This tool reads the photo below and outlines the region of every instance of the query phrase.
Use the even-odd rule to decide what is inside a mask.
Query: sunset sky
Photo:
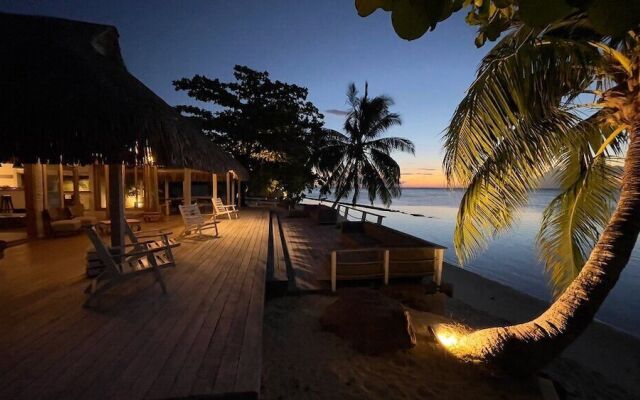
[[[231,79],[233,65],[240,64],[270,72],[272,78],[298,84],[309,88],[310,99],[325,114],[326,126],[340,130],[343,117],[339,111],[346,109],[345,94],[348,83],[354,81],[360,88],[368,80],[371,95],[387,94],[397,102],[393,110],[401,114],[403,125],[392,130],[390,134],[409,138],[416,143],[416,156],[396,155],[402,169],[402,182],[405,187],[440,187],[445,183],[441,170],[442,150],[441,135],[465,90],[473,79],[475,70],[486,49],[476,50],[473,44],[474,30],[462,22],[463,15],[458,15],[439,26],[437,30],[414,42],[402,41],[393,32],[389,16],[379,11],[366,19],[358,17],[352,0],[296,1],[273,0],[267,1],[130,1],[88,2],[84,0],[49,1],[15,1],[0,0],[0,11],[54,16],[114,25],[118,28],[124,58],[130,71],[171,105],[190,103],[184,93],[174,92],[171,81],[200,73],[212,78]]]

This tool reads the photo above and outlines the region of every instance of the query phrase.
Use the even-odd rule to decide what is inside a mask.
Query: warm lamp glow
[[[466,335],[470,333],[470,330],[466,327],[461,325],[439,324],[428,328],[431,333],[439,344],[446,348],[449,352],[456,353],[462,345],[463,340]]]
[[[435,334],[437,339],[443,346],[448,347],[452,346],[458,343],[458,338],[456,335],[448,333],[443,333],[439,334]]]

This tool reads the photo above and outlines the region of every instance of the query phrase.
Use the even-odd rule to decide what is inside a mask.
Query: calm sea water
[[[551,291],[543,265],[538,259],[535,241],[540,225],[543,210],[558,193],[554,190],[541,190],[532,194],[528,205],[522,212],[518,223],[510,230],[491,242],[488,249],[464,266],[467,269],[531,295],[546,300],[551,300]],[[427,240],[441,244],[449,248],[445,253],[445,260],[453,264],[458,264],[453,247],[453,234],[458,206],[463,193],[462,190],[428,189],[404,189],[401,198],[394,200],[391,208],[405,212],[406,214],[372,210],[373,212],[385,215],[384,224]],[[638,336],[640,319],[640,245],[636,245],[630,262],[623,272],[616,286],[610,294],[596,317],[601,321]],[[417,217],[408,214],[421,214],[425,217]],[[360,203],[368,204],[364,197]],[[308,197],[318,197],[316,192]]]

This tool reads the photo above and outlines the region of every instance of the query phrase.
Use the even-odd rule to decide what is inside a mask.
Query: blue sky
[[[396,156],[403,170],[403,183],[415,186],[432,186],[442,182],[440,168],[442,156],[441,134],[465,90],[473,79],[476,67],[487,48],[477,50],[473,44],[474,29],[464,24],[464,14],[457,15],[416,41],[408,42],[397,37],[393,31],[389,14],[379,11],[367,18],[358,17],[352,0],[186,1],[88,1],[0,0],[0,11],[61,17],[115,25],[118,29],[124,58],[130,71],[171,105],[190,103],[183,93],[175,92],[171,84],[172,80],[197,74],[228,80],[232,78],[232,69],[235,64],[243,64],[255,69],[268,71],[273,78],[309,87],[310,100],[325,114],[326,126],[339,130],[342,118],[325,112],[330,109],[345,109],[345,89],[351,80],[361,87],[368,81],[371,95],[388,94],[397,102],[394,109],[403,118],[403,125],[389,132],[395,136],[408,137],[416,143],[416,157],[405,155]]]

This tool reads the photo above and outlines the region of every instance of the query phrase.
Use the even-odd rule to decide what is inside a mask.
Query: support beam
[[[102,165],[96,164],[92,166],[92,181],[91,188],[93,195],[93,210],[97,210],[101,208],[101,190],[102,190],[100,182],[100,177],[104,170]]]
[[[233,174],[231,174],[231,200],[230,204],[235,205],[236,203],[236,181],[233,177]]]
[[[42,214],[44,209],[44,204],[45,200],[44,191],[43,166],[39,163],[35,164],[24,164],[24,171],[25,205],[26,211],[27,233],[29,238],[41,238],[45,236],[43,218]]]
[[[191,169],[186,168],[184,169],[183,192],[183,204],[185,205],[189,205],[192,203],[191,190]]]
[[[170,215],[170,209],[169,190],[169,181],[168,176],[165,176],[164,186],[164,190],[165,210],[165,215]]]
[[[122,247],[125,243],[125,230],[124,191],[124,165],[120,164],[113,164],[109,166],[109,210],[111,225],[111,243],[112,247]]]
[[[231,203],[231,174],[230,172],[226,172],[226,202],[224,202],[228,205],[232,204]]]
[[[58,163],[58,169],[59,187],[60,207],[65,207],[64,196],[64,186],[63,182],[64,180],[63,167],[62,163]]]
[[[214,173],[212,175],[212,198],[215,199],[218,197],[217,185],[218,185],[217,175],[218,174]]]
[[[106,208],[106,215],[107,219],[110,219],[110,187],[109,178],[110,174],[109,171],[109,167],[108,165],[104,165],[104,171],[103,169],[105,186]]]
[[[160,212],[159,193],[158,166],[150,166],[150,180],[151,184],[150,197],[151,205],[150,207],[153,212]]]
[[[75,165],[77,166],[73,166],[72,172],[73,174],[73,205],[77,205],[81,204],[80,198],[79,177],[79,166]]]
[[[242,181],[240,180],[237,181],[238,187],[238,191],[237,208],[238,210],[241,209],[242,201],[242,192],[243,194],[242,185]]]

